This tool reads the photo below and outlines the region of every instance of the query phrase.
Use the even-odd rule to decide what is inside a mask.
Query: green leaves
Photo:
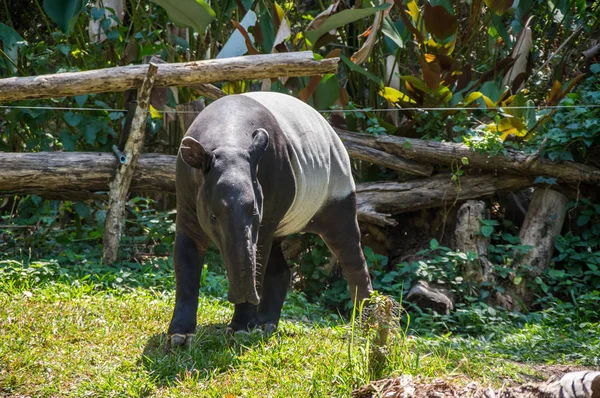
[[[493,234],[494,230],[494,226],[500,225],[499,224],[496,220],[490,220],[480,219],[479,221],[482,226],[480,231],[482,235],[486,237],[490,237]]]
[[[204,35],[207,27],[212,21],[216,15],[213,9],[204,0],[150,0],[152,1],[165,9],[169,17],[176,25],[193,28],[199,35]]]
[[[3,44],[3,51],[10,59],[14,64],[18,64],[18,47],[26,45],[26,43],[23,39],[15,30],[8,26],[3,23],[0,23],[0,40]],[[11,73],[13,73],[16,71],[16,67],[14,65],[10,65]],[[5,63],[1,62],[0,65]]]
[[[513,0],[485,0],[486,5],[496,14],[498,15],[502,15],[503,14],[510,9],[513,4]]]
[[[306,39],[313,43],[328,31],[333,30],[360,19],[372,15],[389,7],[389,4],[385,4],[374,7],[355,9],[347,9],[329,16],[326,20],[313,30],[308,30],[305,34]]]
[[[84,5],[82,0],[44,0],[43,6],[44,10],[50,19],[57,24],[64,34],[70,34],[75,24],[77,17],[83,8]]]

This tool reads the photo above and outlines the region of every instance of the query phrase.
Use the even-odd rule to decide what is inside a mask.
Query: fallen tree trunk
[[[33,194],[48,198],[73,200],[94,198],[98,198],[97,194],[109,191],[108,184],[116,172],[119,162],[113,153],[73,152],[8,153],[0,152],[0,195],[6,196],[13,194]],[[141,154],[134,171],[130,189],[137,192],[144,191],[148,192],[153,191],[175,193],[175,157],[170,155],[148,154]]]
[[[54,152],[28,153],[0,153],[0,195],[23,194],[32,194],[55,199],[77,200],[91,198],[98,198],[98,193],[108,192],[108,185],[118,166],[118,159],[110,153]],[[474,176],[462,176],[458,183],[452,181],[450,173],[426,179],[400,183],[396,182],[365,183],[357,185],[357,203],[359,220],[380,225],[396,225],[395,220],[390,215],[421,209],[441,206],[463,200],[488,196],[498,191],[521,189],[532,185],[532,181],[529,177],[511,175],[505,176],[480,175]],[[131,191],[140,192],[154,191],[175,193],[175,156],[167,155],[143,154],[139,157],[131,184]]]
[[[425,176],[430,176],[433,171],[433,166],[425,164],[425,165],[402,158],[386,152],[350,141],[342,141],[349,155],[353,158],[369,162],[386,167],[390,169],[411,174]]]
[[[563,182],[576,183],[582,182],[592,185],[600,185],[600,169],[587,165],[571,162],[556,162],[531,156],[519,151],[509,149],[506,154],[491,155],[483,152],[477,152],[462,144],[432,141],[385,135],[377,137],[343,130],[335,129],[342,141],[350,141],[356,144],[388,152],[403,158],[422,163],[445,165],[459,164],[464,169],[498,170],[509,173],[533,176],[543,176],[554,177]],[[463,157],[469,160],[467,165],[462,162]]]
[[[197,86],[201,84],[223,81],[250,80],[289,76],[311,76],[337,72],[338,58],[332,58],[316,61],[311,51],[255,55],[182,63],[160,64],[154,87],[185,86]],[[8,101],[39,98],[55,98],[67,96],[111,92],[118,92],[140,88],[148,69],[148,64],[108,68],[79,72],[73,72],[27,77],[16,77],[0,79],[0,101]]]
[[[382,182],[358,184],[356,189],[358,216],[359,220],[383,226],[388,225],[396,225],[396,221],[390,215],[422,209],[450,205],[458,201],[489,196],[500,191],[512,191],[522,189],[530,186],[534,183],[531,178],[524,176],[506,175],[502,176],[492,175],[485,175],[461,176],[459,182],[452,182],[450,173],[407,182]]]

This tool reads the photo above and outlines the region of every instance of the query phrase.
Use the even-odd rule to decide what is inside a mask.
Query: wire
[[[127,112],[127,109],[98,108],[85,108],[63,107],[41,106],[32,106],[4,105],[0,105],[0,109],[25,109],[48,110],[65,110],[88,111],[98,111],[121,112]]]
[[[431,108],[423,107],[401,108],[395,108],[373,109],[369,108],[363,109],[340,109],[316,110],[321,113],[357,112],[372,112],[423,111],[478,110],[496,110],[519,109],[537,109],[535,110],[550,109],[577,108],[600,108],[600,104],[588,104],[586,105],[565,105],[543,106],[535,106],[531,107],[527,106],[489,107],[488,108],[474,107],[449,107]],[[48,110],[81,111],[96,111],[119,112],[127,112],[127,109],[103,108],[89,108],[67,107],[36,106],[0,105],[0,109],[25,109]],[[196,111],[157,110],[155,110],[159,113],[199,113]]]

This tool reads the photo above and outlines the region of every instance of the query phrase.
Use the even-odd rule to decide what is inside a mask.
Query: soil
[[[559,379],[567,373],[585,370],[591,371],[600,369],[593,369],[569,365],[555,365],[539,364],[535,365],[515,363],[515,365],[522,366],[531,371],[522,373],[524,383],[518,383],[514,380],[507,379],[500,388],[495,389],[490,386],[469,380],[463,376],[438,378],[433,381],[407,375],[375,381],[354,391],[352,395],[353,398],[369,398],[373,397],[396,398],[452,398],[456,397],[465,398],[544,398],[554,396],[544,391],[541,387]]]

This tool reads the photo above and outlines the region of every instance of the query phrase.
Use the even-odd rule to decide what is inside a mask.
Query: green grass
[[[426,380],[441,377],[461,381],[473,380],[498,386],[509,380],[518,382],[537,375],[533,368],[513,361],[564,362],[598,366],[600,347],[600,325],[592,323],[567,326],[564,320],[556,324],[546,321],[492,331],[486,335],[463,337],[449,335],[425,337],[398,335],[389,346],[387,358],[375,374],[369,371],[367,343],[358,330],[351,340],[351,323],[306,302],[302,295],[292,293],[286,303],[284,318],[279,331],[268,340],[257,334],[235,339],[224,335],[224,326],[230,319],[233,307],[222,298],[222,278],[212,275],[200,298],[198,330],[191,351],[167,349],[165,332],[171,315],[174,299],[171,274],[153,266],[156,278],[143,277],[145,287],[138,286],[135,272],[115,285],[115,279],[108,274],[123,275],[123,270],[104,270],[105,275],[85,276],[83,269],[66,273],[52,263],[37,263],[27,266],[13,262],[2,262],[0,269],[0,396],[159,396],[163,397],[198,396],[293,396],[336,397],[349,396],[354,389],[375,379],[403,374],[418,375]],[[160,289],[160,279],[166,288]]]

